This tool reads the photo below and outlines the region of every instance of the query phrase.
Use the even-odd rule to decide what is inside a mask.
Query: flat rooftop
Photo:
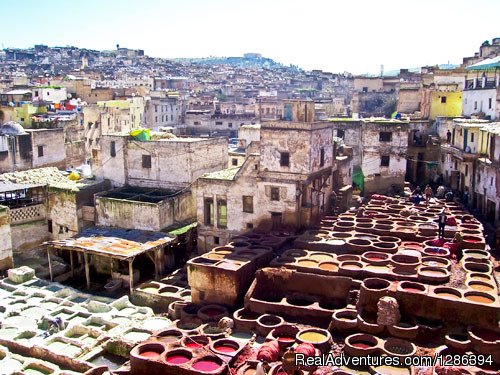
[[[101,193],[98,196],[98,198],[107,198],[123,200],[130,201],[152,203],[158,203],[162,201],[173,197],[181,193],[183,190],[173,190],[159,189],[125,186],[117,189]]]
[[[94,227],[83,230],[79,235],[68,239],[48,242],[48,244],[57,248],[72,250],[78,250],[91,253],[98,255],[105,255],[123,260],[134,257],[142,253],[167,244],[175,240],[175,238],[165,233],[159,232],[108,227]]]

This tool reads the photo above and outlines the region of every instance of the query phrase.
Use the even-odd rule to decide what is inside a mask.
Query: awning
[[[466,67],[467,70],[485,70],[496,69],[500,68],[500,56],[497,56],[493,58],[489,58],[475,64]]]

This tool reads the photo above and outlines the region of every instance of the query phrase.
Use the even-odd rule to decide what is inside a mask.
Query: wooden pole
[[[133,265],[133,260],[135,259],[131,258],[133,259],[129,260],[129,279],[130,295],[134,294],[133,293],[134,278]]]
[[[154,249],[154,259],[155,275],[155,279],[158,279],[159,274],[158,269],[159,269],[158,264],[158,249]]]
[[[53,272],[52,268],[51,253],[51,248],[49,245],[47,248],[48,259],[49,271],[50,276],[50,280],[53,281]]]
[[[74,264],[73,251],[71,250],[69,250],[70,254],[70,264],[72,276],[74,279],[75,274],[74,269]]]
[[[90,275],[89,262],[88,255],[85,251],[84,254],[85,272],[86,277],[87,289],[90,289]]]

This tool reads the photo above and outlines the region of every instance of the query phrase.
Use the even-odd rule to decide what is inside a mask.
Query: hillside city
[[[38,44],[30,48],[6,48],[0,51],[0,374],[110,374],[137,375],[164,374],[313,375],[340,374],[422,375],[499,374],[500,357],[500,41],[498,37],[480,43],[475,51],[463,51],[462,63],[413,67],[362,75],[311,70],[284,64],[252,51],[242,56],[168,59],[149,56],[142,50],[123,47],[101,51],[69,46],[61,47]]]

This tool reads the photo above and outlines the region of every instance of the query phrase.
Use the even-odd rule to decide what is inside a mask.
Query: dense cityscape
[[[31,48],[3,48],[0,57],[0,374],[233,374],[246,375],[395,374],[422,375],[497,374],[500,367],[499,229],[500,219],[500,37],[479,42],[476,51],[463,51],[462,63],[403,68],[363,75],[302,69],[250,51],[242,56],[168,59],[149,56],[142,50],[117,45],[110,51],[36,44]]]

